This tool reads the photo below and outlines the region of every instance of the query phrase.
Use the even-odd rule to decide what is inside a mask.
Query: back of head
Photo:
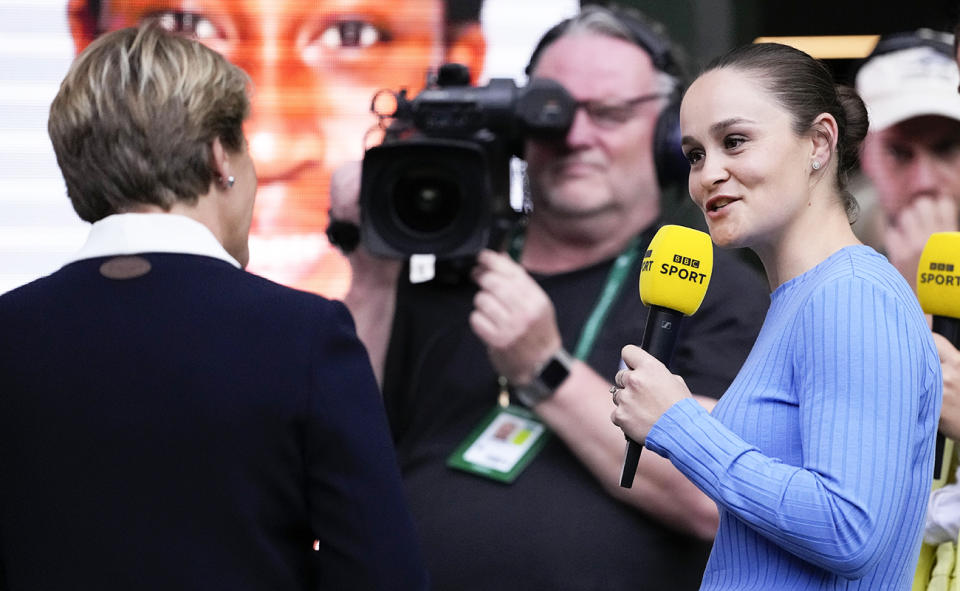
[[[773,43],[761,43],[741,46],[714,60],[704,68],[706,72],[717,69],[730,68],[744,72],[756,79],[793,118],[793,131],[799,136],[814,132],[813,122],[821,113],[828,113],[836,120],[838,129],[835,152],[837,160],[836,187],[843,196],[848,215],[852,220],[858,207],[852,196],[845,190],[849,173],[857,167],[859,160],[859,149],[868,129],[868,120],[865,106],[855,90],[847,86],[836,84],[828,68],[822,63],[804,52],[790,46]]]
[[[934,115],[960,120],[960,95],[958,89],[960,78],[955,60],[953,35],[922,28],[916,31],[891,34],[883,36],[857,72],[856,86],[867,107],[870,117],[870,131],[879,131],[915,117]]]
[[[211,143],[218,137],[228,151],[245,149],[242,123],[249,112],[246,74],[214,51],[193,40],[171,34],[154,25],[137,29],[127,28],[102,35],[75,59],[50,107],[48,130],[73,206],[82,219],[92,222],[112,214],[136,210],[144,206],[158,206],[167,211],[177,200],[191,204],[208,191],[213,178]]]

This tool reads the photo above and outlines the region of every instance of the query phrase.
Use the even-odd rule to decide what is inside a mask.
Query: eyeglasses
[[[615,128],[627,122],[636,116],[638,106],[649,101],[670,97],[669,93],[651,93],[616,103],[612,103],[593,100],[579,101],[575,104],[577,108],[583,108],[592,122],[599,127],[607,129]]]

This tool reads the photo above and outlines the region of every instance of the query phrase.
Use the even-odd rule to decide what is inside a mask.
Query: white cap
[[[922,115],[938,115],[960,120],[960,102],[958,65],[952,58],[931,47],[919,46],[879,55],[869,59],[856,75],[856,87],[867,108],[870,122],[870,131],[879,131],[899,122]]]

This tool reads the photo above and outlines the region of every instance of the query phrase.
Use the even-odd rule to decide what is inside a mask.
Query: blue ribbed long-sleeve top
[[[720,525],[702,583],[701,590],[908,590],[918,556],[922,523],[931,484],[934,444],[943,389],[939,360],[924,314],[908,285],[886,259],[864,245],[842,249],[806,273],[776,288],[760,335],[742,369],[711,415],[690,398],[675,404],[656,422],[645,441],[648,448],[669,459],[720,507]]]

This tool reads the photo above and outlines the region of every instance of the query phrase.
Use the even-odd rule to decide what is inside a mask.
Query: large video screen
[[[349,268],[341,255],[326,240],[330,173],[341,163],[362,158],[366,133],[377,123],[368,107],[377,90],[407,88],[412,95],[422,88],[429,72],[445,61],[467,63],[481,85],[493,77],[513,77],[519,85],[526,83],[522,70],[537,39],[548,27],[577,10],[577,0],[449,0],[450,9],[440,0],[0,0],[0,293],[54,271],[83,244],[89,227],[72,210],[46,131],[47,109],[73,57],[100,33],[153,19],[170,29],[199,38],[245,69],[254,81],[253,112],[245,130],[259,178],[257,198],[250,241],[250,271],[281,283],[332,297],[342,297],[349,283]]]

